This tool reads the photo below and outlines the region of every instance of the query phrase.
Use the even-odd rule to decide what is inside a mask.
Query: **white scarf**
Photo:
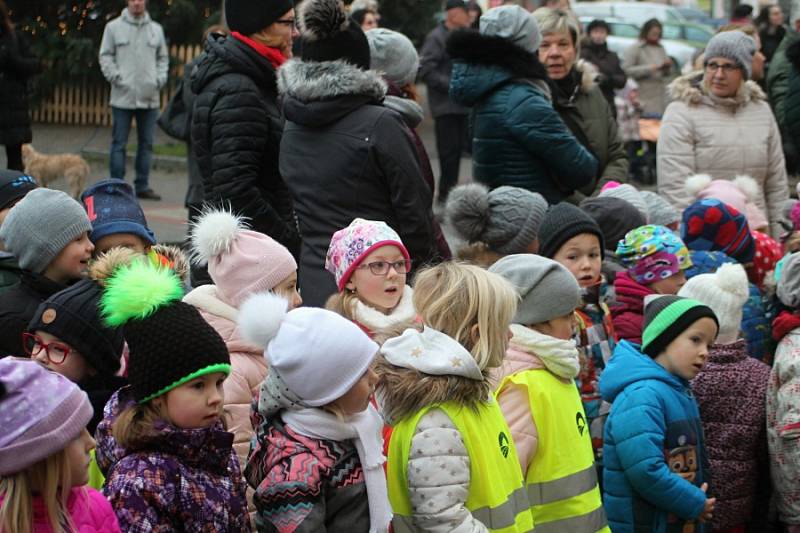
[[[416,312],[413,305],[413,291],[411,287],[405,285],[401,299],[391,313],[387,315],[364,303],[360,300],[356,300],[354,308],[354,314],[356,321],[373,331],[384,329],[403,322],[413,321],[416,317]]]
[[[365,411],[348,417],[345,421],[341,421],[334,415],[318,408],[305,408],[297,410],[283,410],[280,415],[284,422],[300,434],[315,439],[340,441],[352,439],[356,448],[364,472],[370,515],[370,533],[386,532],[392,517],[392,511],[389,503],[387,485],[383,467],[386,459],[383,453],[383,442],[382,435],[383,419],[371,404]]]
[[[567,379],[574,379],[580,371],[580,364],[579,353],[573,339],[565,340],[546,335],[527,327],[513,323],[510,327],[513,335],[510,344],[529,353],[533,354],[539,358],[548,370],[559,377]]]

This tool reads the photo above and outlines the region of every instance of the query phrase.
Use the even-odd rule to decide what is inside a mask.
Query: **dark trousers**
[[[469,137],[468,128],[468,116],[461,114],[451,114],[435,117],[435,130],[437,150],[440,162],[440,175],[437,199],[438,203],[444,203],[451,189],[458,184],[461,154],[467,149]]]
[[[14,145],[5,145],[6,154],[7,158],[7,168],[13,170],[24,171],[21,152],[22,144],[16,144]]]

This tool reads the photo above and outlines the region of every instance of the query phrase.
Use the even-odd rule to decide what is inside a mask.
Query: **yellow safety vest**
[[[564,382],[547,370],[541,369],[520,372],[504,378],[498,389],[498,394],[510,383],[525,387],[528,392],[530,409],[538,431],[538,449],[526,472],[526,486],[537,533],[583,533],[610,532],[597,483],[597,477],[589,431],[579,393],[573,382]]]
[[[534,527],[516,452],[508,426],[496,402],[492,401],[481,404],[476,411],[450,402],[428,407],[402,420],[394,426],[390,442],[387,469],[389,498],[394,513],[393,528],[395,533],[413,532],[412,509],[408,488],[407,470],[410,447],[418,422],[430,409],[437,408],[445,412],[457,428],[466,447],[470,460],[470,483],[466,507],[475,519],[484,524],[490,531],[500,533],[525,533],[533,531]]]

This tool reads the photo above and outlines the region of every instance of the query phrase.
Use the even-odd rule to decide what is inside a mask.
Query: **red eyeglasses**
[[[56,365],[62,364],[72,350],[68,345],[57,341],[46,343],[37,335],[29,333],[22,333],[23,345],[25,352],[32,357],[37,357],[44,349],[48,361]]]

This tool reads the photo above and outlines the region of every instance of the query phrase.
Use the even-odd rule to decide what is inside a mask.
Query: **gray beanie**
[[[598,197],[616,197],[626,201],[633,206],[644,216],[646,220],[649,220],[648,206],[645,200],[641,195],[640,191],[630,184],[624,183],[616,186],[607,186],[601,190]]]
[[[365,32],[370,47],[371,69],[385,74],[386,78],[400,87],[414,83],[419,66],[419,56],[411,41],[403,34],[384,28],[376,28]]]
[[[533,15],[518,5],[503,5],[489,10],[480,17],[480,33],[484,35],[501,37],[530,52],[535,54],[541,42],[541,34],[538,23]]]
[[[777,282],[777,295],[780,301],[789,308],[795,309],[800,308],[800,253],[796,252],[781,261],[780,276]]]
[[[517,254],[504,257],[492,265],[488,270],[501,276],[512,283],[520,296],[520,301],[513,322],[518,324],[527,325],[537,324],[562,317],[574,311],[581,304],[581,293],[577,280],[564,266],[552,260],[533,254]]]
[[[704,60],[706,65],[714,58],[719,57],[728,59],[734,61],[737,65],[743,69],[747,80],[752,76],[752,60],[756,50],[755,40],[743,32],[738,30],[722,32],[717,34],[709,40],[705,49],[704,56]]]
[[[31,191],[12,209],[0,228],[0,236],[9,252],[15,255],[21,268],[39,274],[43,273],[52,261],[69,242],[79,237],[82,233],[91,231],[92,227],[88,217],[81,204],[62,191],[44,188],[39,188]]]
[[[679,211],[675,208],[661,196],[651,191],[639,191],[640,196],[644,199],[648,209],[648,222],[655,225],[668,226],[671,224],[681,222],[681,216]]]
[[[537,238],[540,225],[547,209],[547,202],[541,195],[517,187],[503,186],[490,191],[485,186],[475,183],[457,187],[450,192],[446,206],[446,217],[456,232],[464,239],[471,243],[478,242],[486,243],[491,250],[503,255],[526,252],[530,244]]]

